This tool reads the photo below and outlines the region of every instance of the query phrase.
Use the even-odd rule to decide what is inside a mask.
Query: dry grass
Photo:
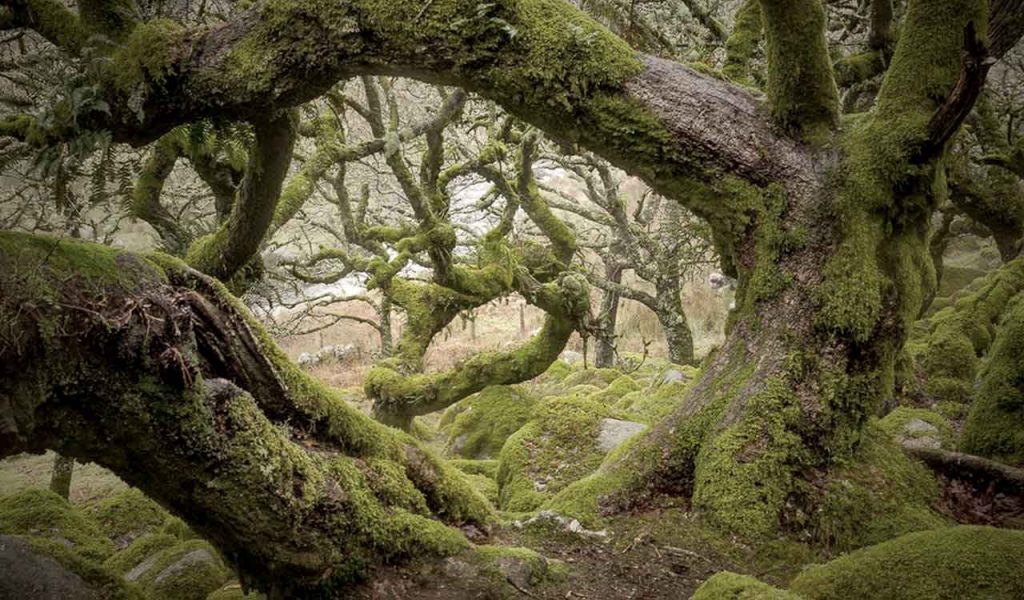
[[[55,456],[51,451],[41,455],[21,454],[4,459],[0,463],[0,495],[10,494],[29,488],[48,488]],[[118,477],[109,471],[95,464],[75,464],[70,493],[70,500],[74,503],[85,503],[109,496],[128,487]]]

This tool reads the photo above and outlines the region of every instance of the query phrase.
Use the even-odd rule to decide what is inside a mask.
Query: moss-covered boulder
[[[791,590],[810,599],[821,600],[861,598],[884,598],[894,600],[1007,600],[1024,598],[1024,532],[973,526],[959,526],[914,533],[854,552],[825,564],[807,569],[790,584]]]
[[[137,583],[149,598],[156,600],[205,600],[208,594],[221,587],[228,578],[229,574],[215,549],[203,540],[191,540],[179,543],[154,554],[125,574],[125,580]]]
[[[988,358],[981,372],[976,398],[971,407],[964,426],[962,445],[964,451],[1014,464],[1024,464],[1024,293],[1014,300],[1001,325]]]
[[[32,536],[53,540],[84,558],[92,561],[101,562],[113,553],[114,545],[104,534],[98,523],[78,510],[58,495],[48,490],[30,489],[0,498],[0,533]]]
[[[835,467],[823,487],[816,505],[820,507],[816,514],[807,516],[818,543],[835,550],[843,551],[881,542],[911,532],[948,526],[950,522],[932,509],[932,505],[939,497],[939,486],[932,473],[921,464],[909,458],[889,435],[878,427],[877,422],[873,421],[864,428],[861,445],[845,465]]]
[[[716,574],[710,578],[696,590],[691,600],[801,600],[803,597],[788,591],[776,588],[749,576],[724,571]]]
[[[156,533],[143,535],[135,539],[125,548],[120,550],[103,562],[103,567],[122,577],[132,571],[163,550],[173,547],[182,541],[178,538],[169,534]]]
[[[598,443],[602,420],[612,416],[609,407],[586,396],[566,396],[546,400],[537,408],[535,418],[512,435],[501,450],[497,475],[500,492],[500,508],[511,511],[530,511],[537,508],[554,493],[597,469],[606,453],[599,448]]]
[[[537,401],[514,386],[492,386],[461,401],[446,412],[447,418],[441,421],[447,425],[447,441],[446,450],[449,455],[473,459],[485,459],[497,456],[508,437],[530,420]]]
[[[26,536],[0,535],[0,598],[29,598],[71,600],[141,600],[144,596],[135,586],[128,584],[96,563],[79,555],[60,543],[49,539]]]
[[[925,409],[906,407],[900,406],[879,421],[880,428],[891,436],[898,443],[907,447],[940,448],[951,448],[955,446],[955,436],[952,426],[947,418],[937,412]]]
[[[620,375],[605,388],[593,394],[593,399],[609,405],[614,404],[625,395],[640,390],[641,386],[633,378],[628,375]]]
[[[167,521],[159,533],[171,535],[183,541],[199,539],[199,537],[181,518],[173,517]]]
[[[114,543],[116,549],[123,549],[139,536],[160,531],[172,517],[165,509],[136,489],[132,488],[117,493],[85,507],[84,512],[98,522],[102,530]]]
[[[622,375],[619,370],[608,368],[589,368],[576,371],[568,375],[563,381],[563,385],[567,390],[579,385],[591,385],[603,389]]]
[[[494,459],[483,459],[479,460],[467,459],[453,459],[448,462],[454,467],[467,474],[474,474],[483,475],[493,479],[497,477],[498,460]]]

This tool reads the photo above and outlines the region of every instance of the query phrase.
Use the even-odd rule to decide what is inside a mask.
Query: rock
[[[101,598],[100,590],[96,589],[75,573],[68,569],[54,558],[38,553],[24,540],[6,535],[0,535],[0,583],[0,598],[30,598],[34,600],[89,600]]]
[[[559,358],[566,363],[572,365],[582,361],[583,359],[583,355],[577,351],[566,350],[561,353]]]
[[[134,578],[150,598],[161,600],[203,600],[212,592],[220,588],[228,578],[228,573],[212,546],[201,540],[190,540],[166,549],[152,556],[126,574],[125,579]]]
[[[513,525],[518,528],[528,527],[535,524],[552,524],[565,531],[581,536],[601,539],[605,539],[609,536],[607,530],[589,530],[583,527],[581,523],[576,519],[572,519],[562,516],[551,510],[541,510],[536,515],[525,521],[514,521]]]
[[[681,371],[674,369],[670,369],[664,373],[661,380],[662,384],[666,383],[682,381],[686,379],[685,375]]]
[[[938,433],[938,428],[935,426],[919,418],[913,418],[906,423],[903,428],[906,433],[914,435],[916,437],[922,434],[933,434]]]
[[[923,437],[909,438],[905,438],[901,440],[901,446],[908,448],[941,449],[942,443],[937,439],[932,437],[924,436]]]
[[[643,424],[639,423],[611,418],[606,418],[601,421],[598,439],[598,447],[605,452],[610,452],[621,445],[635,435],[645,430],[647,426]]]

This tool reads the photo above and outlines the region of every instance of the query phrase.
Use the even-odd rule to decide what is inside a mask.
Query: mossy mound
[[[205,600],[208,594],[220,588],[228,578],[229,574],[215,549],[203,540],[190,540],[160,551],[126,574],[125,579],[136,581],[147,596],[156,600]]]
[[[638,391],[642,387],[633,378],[628,375],[622,375],[618,377],[602,390],[595,393],[592,398],[597,401],[606,404],[613,404],[626,395],[630,393]]]
[[[114,543],[117,549],[125,548],[136,538],[147,533],[153,533],[161,530],[172,517],[165,509],[136,489],[132,488],[107,497],[85,508],[84,512],[98,522],[104,532]]]
[[[799,600],[803,597],[788,591],[778,589],[749,576],[724,571],[716,574],[710,578],[696,590],[691,600]]]
[[[530,511],[536,509],[551,495],[597,469],[605,455],[596,444],[602,420],[610,416],[609,408],[601,403],[583,396],[566,396],[546,400],[536,409],[536,417],[512,435],[501,450],[497,475],[500,492],[500,508],[511,511]]]
[[[616,369],[606,368],[589,368],[576,371],[566,376],[562,382],[563,388],[570,389],[579,385],[591,385],[601,389],[606,387],[620,377],[622,373]]]
[[[1014,300],[1003,321],[988,359],[980,375],[980,384],[964,425],[962,448],[967,452],[1014,464],[1024,464],[1024,365],[1024,293]]]
[[[812,599],[885,598],[895,600],[921,600],[1007,600],[1024,598],[1024,569],[1021,562],[1024,555],[1024,532],[973,526],[958,526],[944,529],[914,533],[854,552],[825,564],[807,569],[791,583],[790,590]]]
[[[171,534],[144,534],[134,540],[130,545],[111,556],[103,563],[104,568],[122,577],[161,551],[179,544],[181,540]]]
[[[939,486],[932,474],[924,466],[908,457],[890,436],[879,428],[875,420],[865,427],[861,444],[847,464],[833,469],[823,489],[819,490],[820,498],[812,504],[818,507],[817,513],[808,517],[817,542],[828,548],[843,551],[881,542],[911,532],[948,526],[948,521],[933,510],[930,505],[939,497]]]
[[[0,597],[9,598],[94,598],[106,600],[140,600],[145,597],[135,586],[125,583],[121,578],[102,567],[96,562],[83,557],[58,541],[31,536],[18,536],[0,535]]]
[[[449,455],[472,459],[484,459],[497,456],[506,440],[532,417],[537,401],[517,388],[510,386],[492,386],[463,400],[449,410],[454,416],[449,419],[446,450]]]
[[[670,413],[682,402],[689,384],[689,379],[664,383],[652,389],[644,390],[631,393],[624,396],[614,405],[616,409],[641,422],[652,424]]]
[[[114,545],[105,535],[97,522],[77,510],[65,500],[49,490],[30,489],[0,498],[0,533],[30,536],[52,540],[68,548],[85,559],[101,562],[114,552]]]
[[[955,446],[955,435],[952,426],[947,418],[936,412],[926,409],[905,407],[901,406],[894,410],[879,421],[879,427],[902,445],[917,447],[948,448]]]
[[[499,501],[498,486],[496,480],[492,477],[480,474],[467,474],[465,477],[476,491],[477,491],[490,502],[494,505],[497,505]]]

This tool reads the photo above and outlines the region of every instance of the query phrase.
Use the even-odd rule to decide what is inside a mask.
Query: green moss
[[[628,375],[621,375],[615,379],[605,388],[592,395],[593,400],[609,405],[614,404],[623,397],[632,392],[638,391],[641,387],[633,378]]]
[[[843,551],[879,542],[914,531],[943,527],[949,522],[930,507],[939,498],[939,487],[932,474],[922,465],[908,458],[890,436],[872,422],[864,428],[862,441],[856,452],[846,463],[833,469],[824,487],[818,491],[817,512],[808,516],[810,529],[819,544],[837,551]]]
[[[495,479],[486,475],[480,474],[467,474],[466,477],[475,490],[495,506],[499,504],[499,489]]]
[[[1019,294],[1008,309],[997,334],[988,359],[981,372],[975,400],[971,407],[964,425],[962,444],[964,451],[992,458],[1013,464],[1024,463],[1024,367],[1024,294]]]
[[[750,64],[762,39],[763,26],[761,19],[761,13],[760,0],[745,0],[735,14],[735,21],[734,26],[725,44],[726,56],[723,72],[726,76],[742,84],[752,83]]]
[[[123,576],[150,557],[181,542],[179,538],[172,535],[159,533],[160,534],[145,534],[135,539],[125,548],[117,552],[103,562],[103,567],[115,574]]]
[[[508,386],[492,386],[459,402],[455,417],[448,431],[447,449],[450,454],[473,459],[489,458],[497,456],[506,440],[511,435],[530,419],[536,405],[536,399],[524,394],[517,388]]]
[[[98,596],[106,600],[141,600],[146,597],[136,586],[122,581],[120,577],[104,568],[97,563],[68,548],[63,544],[54,540],[30,536],[24,537],[18,537],[28,544],[34,552],[53,558],[68,570],[82,578],[90,587],[98,592]]]
[[[749,576],[723,571],[716,574],[701,585],[692,596],[692,600],[799,600],[802,596],[773,587]]]
[[[620,377],[622,373],[616,369],[606,368],[590,368],[576,371],[570,374],[563,380],[562,385],[567,389],[580,385],[590,385],[602,389]]]
[[[133,90],[137,86],[141,87],[145,84],[161,84],[171,75],[174,62],[180,58],[176,53],[179,44],[186,34],[185,29],[179,24],[169,19],[155,19],[136,26],[128,36],[123,46],[114,55],[110,68],[113,81],[119,90],[125,92]]]
[[[252,590],[249,594],[245,594],[239,582],[235,581],[226,584],[208,595],[206,600],[265,600],[266,596]]]
[[[1020,568],[1020,557],[1024,555],[1024,532],[1003,530],[985,527],[960,526],[950,528],[914,533],[854,552],[824,565],[810,568],[794,580],[789,587],[793,591],[813,599],[888,598],[895,600],[943,599],[955,600],[1008,600],[1024,596],[1024,569]]]
[[[653,390],[635,392],[622,397],[615,407],[633,418],[645,423],[653,424],[670,413],[681,404],[689,387],[689,381],[671,381],[662,384]]]
[[[216,550],[206,542],[201,540],[191,540],[163,550],[156,554],[151,565],[138,579],[139,586],[154,600],[205,600],[208,594],[217,589],[227,580],[228,574]]]
[[[103,560],[113,553],[113,545],[95,521],[76,510],[65,500],[49,490],[28,489],[21,492],[0,498],[0,533],[27,535],[49,539],[68,544],[71,550],[83,558],[98,562]]]
[[[497,476],[498,460],[478,460],[456,459],[447,462],[464,473],[483,475],[493,479]]]
[[[165,524],[159,533],[164,534],[171,535],[182,541],[197,539],[199,536],[182,520],[176,517],[171,517]]]
[[[998,323],[1010,304],[1011,299],[1024,289],[1024,257],[1007,263],[981,280],[975,280],[976,290],[959,297],[953,306],[940,310],[926,320],[923,327],[915,329],[908,345],[918,368],[924,373],[926,392],[936,400],[968,402],[972,395],[974,381],[981,363],[980,357],[989,351]]]
[[[947,418],[936,412],[925,409],[904,407],[900,406],[879,421],[879,427],[899,442],[906,439],[916,439],[926,437],[930,437],[941,443],[943,447],[950,448],[954,442],[954,431]],[[907,431],[907,425],[914,420],[922,421],[934,427],[936,432],[920,431]]]
[[[508,439],[500,454],[497,478],[500,489],[500,508],[511,511],[528,511],[538,508],[544,500],[569,484],[596,470],[605,455],[595,446],[601,420],[609,415],[608,408],[600,403],[585,397],[567,396],[547,400],[537,408],[535,417]]]
[[[118,547],[123,547],[142,534],[159,531],[171,517],[168,512],[137,489],[132,488],[103,499],[85,508],[85,512],[99,523],[103,530]]]
[[[478,561],[483,567],[484,573],[496,576],[503,580],[511,576],[513,570],[526,573],[525,582],[531,587],[536,587],[545,583],[559,580],[564,578],[566,571],[564,564],[559,561],[550,560],[530,548],[489,545],[480,545],[473,548]]]

